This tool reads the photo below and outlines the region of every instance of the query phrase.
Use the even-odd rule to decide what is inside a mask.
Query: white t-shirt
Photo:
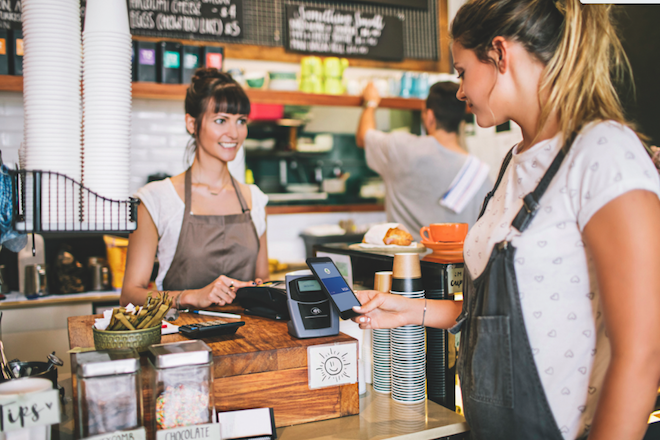
[[[157,228],[159,238],[157,252],[159,263],[159,270],[156,280],[157,289],[163,290],[162,283],[171,264],[177,247],[183,220],[185,205],[177,193],[169,178],[159,181],[152,182],[139,189],[134,196],[140,199],[145,205]],[[265,208],[269,198],[255,185],[249,185],[252,200],[251,217],[260,238],[266,230],[266,217]]]
[[[470,231],[465,241],[465,261],[473,280],[483,272],[495,244],[506,239],[517,249],[514,263],[522,307],[522,313],[539,375],[557,424],[565,439],[575,439],[591,424],[600,390],[610,358],[610,348],[605,331],[595,270],[589,253],[585,250],[582,232],[592,216],[607,203],[628,191],[639,189],[651,191],[660,197],[660,178],[637,136],[629,129],[612,121],[588,124],[576,139],[560,168],[540,201],[541,208],[523,234],[510,226],[521,206],[523,197],[534,190],[561,147],[558,137],[538,143],[521,154],[514,153],[500,185],[490,202],[484,215]]]

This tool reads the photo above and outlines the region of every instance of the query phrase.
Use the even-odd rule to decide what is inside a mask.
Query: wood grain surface
[[[245,326],[239,328],[236,334],[203,339],[212,350],[214,363],[214,394],[216,408],[220,411],[266,407],[274,408],[276,427],[285,426],[357,414],[359,410],[358,384],[339,386],[310,390],[308,386],[307,351],[308,346],[332,343],[351,342],[356,340],[342,333],[336,336],[306,339],[296,339],[288,334],[286,322],[275,321],[265,318],[242,315]],[[69,342],[71,349],[93,347],[94,343],[91,327],[97,315],[68,317]],[[153,438],[151,413],[150,370],[148,359],[143,355],[141,360],[142,368],[144,408],[148,438]],[[224,319],[181,312],[174,324],[179,325],[220,319],[225,322],[235,322],[237,319]],[[189,340],[179,334],[163,335],[161,343]],[[230,306],[215,310],[241,314],[243,309],[237,306]],[[75,363],[72,362],[72,373],[75,377]]]

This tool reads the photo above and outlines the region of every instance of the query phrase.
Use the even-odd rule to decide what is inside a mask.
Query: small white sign
[[[310,389],[312,389],[356,383],[358,379],[357,342],[348,342],[347,343],[316,345],[308,347],[308,384]]]
[[[89,437],[84,440],[146,440],[146,431],[144,427],[141,427],[134,430],[121,431],[117,431],[110,433]]]
[[[46,391],[0,398],[0,431],[6,432],[35,426],[50,425],[60,423],[60,411],[59,390],[53,389]]]
[[[156,440],[217,440],[221,438],[220,429],[220,425],[217,423],[208,423],[210,424],[195,425],[164,430],[160,430],[156,431]]]

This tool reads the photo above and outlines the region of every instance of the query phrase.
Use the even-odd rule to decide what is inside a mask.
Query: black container
[[[9,63],[9,74],[23,76],[23,35],[21,30],[12,30],[8,32],[12,35],[9,39],[8,52],[10,58]]]
[[[182,83],[186,84],[190,83],[195,70],[201,66],[200,51],[200,46],[194,46],[184,45],[181,50],[182,70]]]
[[[6,30],[0,30],[0,75],[9,75],[9,32]]]
[[[157,82],[157,66],[156,43],[152,42],[137,41],[133,41],[133,81],[148,82]]]
[[[158,82],[168,84],[181,84],[181,44],[173,42],[161,42],[157,44],[157,50]]]
[[[52,364],[47,362],[35,361],[26,362],[16,361],[10,361],[9,366],[12,371],[18,371],[18,377],[30,377],[43,378],[49,380],[53,383],[53,388],[59,389],[60,399],[63,403],[65,393],[64,388],[58,385],[58,374],[57,369],[53,364],[52,368],[48,369]]]
[[[204,67],[210,68],[214,67],[219,70],[223,70],[224,58],[224,48],[216,46],[204,46],[202,51],[203,53],[203,59]]]

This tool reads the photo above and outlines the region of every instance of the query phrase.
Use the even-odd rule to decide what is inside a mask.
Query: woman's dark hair
[[[432,110],[436,120],[436,129],[442,129],[448,132],[453,133],[458,132],[460,124],[465,116],[466,103],[458,99],[456,95],[459,89],[459,85],[452,82],[438,82],[431,86],[426,102],[426,108]]]
[[[222,72],[215,68],[200,68],[197,69],[187,90],[185,101],[185,112],[195,119],[195,133],[190,133],[193,137],[186,150],[186,162],[190,162],[196,151],[198,134],[200,130],[204,115],[209,111],[216,113],[223,113],[248,115],[251,109],[250,102],[244,90],[229,74]]]

